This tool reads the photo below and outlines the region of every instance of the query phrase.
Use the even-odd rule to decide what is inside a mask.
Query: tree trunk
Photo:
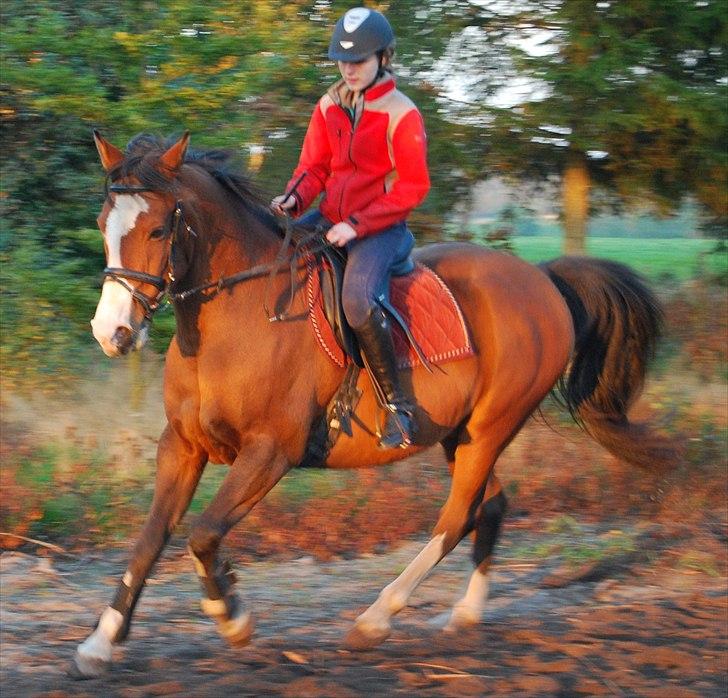
[[[584,255],[586,251],[586,240],[589,204],[590,178],[584,154],[580,153],[573,153],[568,160],[562,177],[562,197],[564,236],[564,253],[568,255]]]

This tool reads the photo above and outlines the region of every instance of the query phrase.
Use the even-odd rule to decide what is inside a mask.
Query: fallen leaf
[[[308,660],[300,654],[296,652],[287,650],[282,652],[282,655],[287,659],[297,664],[308,664]]]

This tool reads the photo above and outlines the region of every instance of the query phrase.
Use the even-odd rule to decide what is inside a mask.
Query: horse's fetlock
[[[131,625],[131,616],[125,616],[123,624],[115,634],[111,638],[112,645],[119,644],[124,642],[128,637]]]
[[[391,585],[384,588],[380,594],[378,599],[378,603],[389,612],[393,614],[397,613],[407,606],[408,596],[402,590],[394,588]]]
[[[474,625],[480,622],[482,615],[482,608],[477,607],[465,600],[461,600],[453,606],[449,625],[459,627],[470,625]]]

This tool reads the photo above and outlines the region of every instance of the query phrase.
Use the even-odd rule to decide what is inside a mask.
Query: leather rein
[[[293,300],[293,284],[291,284],[291,295],[287,310],[282,313],[272,315],[268,309],[267,298],[270,285],[276,275],[286,270],[283,266],[287,260],[293,278],[297,269],[304,268],[300,261],[312,255],[328,244],[318,228],[310,233],[293,240],[294,226],[289,217],[285,218],[285,234],[280,248],[273,262],[254,266],[246,270],[178,292],[169,292],[169,284],[175,280],[172,258],[172,250],[182,227],[190,235],[197,237],[197,232],[186,222],[180,201],[176,201],[169,233],[169,250],[167,270],[162,277],[143,272],[122,267],[104,267],[103,276],[121,284],[141,306],[146,320],[150,322],[155,312],[160,308],[165,297],[172,303],[183,301],[214,288],[216,294],[239,283],[268,275],[269,280],[264,299],[264,307],[270,322],[286,319]],[[109,192],[124,194],[136,194],[154,190],[148,187],[129,185],[109,185]],[[128,281],[139,281],[153,286],[159,290],[155,297],[144,293]],[[294,253],[287,259],[287,252],[292,243],[294,247]],[[319,245],[311,245],[316,240]]]

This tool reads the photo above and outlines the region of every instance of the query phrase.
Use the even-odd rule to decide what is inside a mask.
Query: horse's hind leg
[[[155,491],[151,508],[133,552],[127,569],[120,582],[113,603],[104,610],[94,631],[78,648],[74,658],[73,673],[83,677],[95,676],[103,672],[111,661],[112,646],[125,638],[128,632],[133,611],[152,568],[172,532],[188,507],[206,463],[207,455],[186,442],[168,426],[163,433],[158,445]]]
[[[357,620],[345,640],[346,645],[353,649],[362,649],[376,645],[388,637],[391,629],[391,617],[405,607],[413,591],[443,557],[453,549],[463,537],[475,527],[480,506],[484,498],[487,481],[496,459],[522,421],[523,417],[513,421],[506,419],[487,420],[479,425],[471,419],[466,434],[468,441],[457,446],[450,493],[434,529],[432,539],[396,580],[383,589],[378,598]],[[473,434],[481,434],[478,439]]]
[[[231,644],[239,646],[247,643],[253,631],[253,620],[234,591],[234,575],[227,563],[221,563],[217,557],[220,542],[227,532],[250,511],[253,507],[280,479],[290,467],[290,463],[277,448],[273,439],[261,435],[242,448],[213,500],[193,525],[189,540],[189,550],[201,583],[203,594],[201,605],[203,611],[217,622],[219,632]]]
[[[491,474],[481,506],[476,516],[477,520],[474,532],[473,559],[475,569],[471,576],[464,596],[454,606],[445,630],[451,630],[479,623],[481,619],[489,589],[488,572],[492,559],[492,553],[499,535],[502,521],[507,505],[507,500],[500,484],[494,474]]]

